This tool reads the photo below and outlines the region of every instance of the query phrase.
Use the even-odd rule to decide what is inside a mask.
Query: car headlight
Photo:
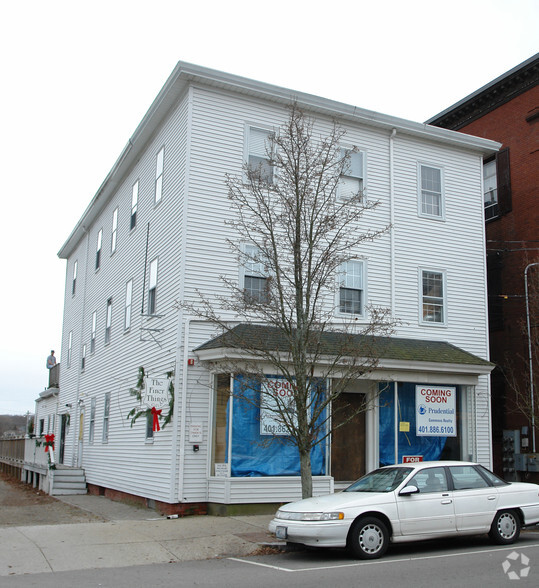
[[[344,519],[344,512],[291,512],[279,510],[276,515],[276,519],[302,521],[319,521],[340,520]]]

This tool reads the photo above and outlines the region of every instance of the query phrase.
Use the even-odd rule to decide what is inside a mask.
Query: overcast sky
[[[65,265],[56,255],[179,59],[185,61],[416,121],[429,118],[538,52],[539,1],[535,0],[455,0],[448,2],[413,0],[336,0],[326,3],[301,0],[276,0],[260,3],[241,0],[175,0],[14,1],[2,3],[0,11],[1,106],[2,246],[4,260],[1,286],[0,414],[33,412],[35,398],[47,385],[46,358],[52,348],[60,355]]]

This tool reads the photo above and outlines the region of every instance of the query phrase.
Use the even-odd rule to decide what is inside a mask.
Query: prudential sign
[[[428,385],[418,385],[416,388],[416,436],[438,436],[457,437],[456,414],[456,387],[444,387]]]

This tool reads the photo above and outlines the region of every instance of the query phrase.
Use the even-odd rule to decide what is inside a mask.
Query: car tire
[[[493,542],[504,545],[513,543],[519,538],[521,526],[520,519],[516,511],[512,510],[504,510],[498,512],[494,518],[489,534],[489,536]]]
[[[349,536],[348,545],[354,556],[360,559],[375,559],[384,555],[387,550],[389,543],[389,533],[385,523],[375,517],[366,517],[358,520],[353,525]]]

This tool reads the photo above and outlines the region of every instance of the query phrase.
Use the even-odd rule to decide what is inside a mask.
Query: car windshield
[[[343,491],[345,492],[388,492],[392,491],[411,473],[413,468],[401,467],[389,467],[376,470],[366,475],[355,482],[350,486]]]

